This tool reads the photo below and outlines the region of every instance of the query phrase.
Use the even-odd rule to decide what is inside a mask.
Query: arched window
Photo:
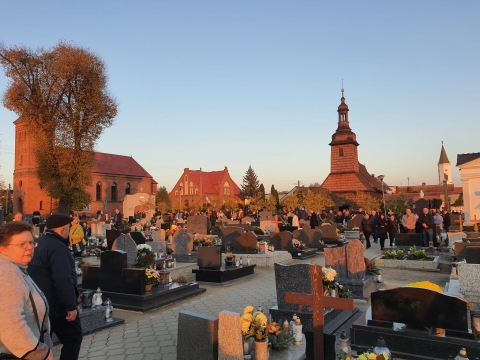
[[[23,184],[22,180],[19,180],[19,185],[21,188]]]
[[[188,182],[188,175],[185,175],[185,182]]]
[[[228,182],[225,182],[224,185],[223,190],[223,194],[226,195],[230,195],[230,188]]]
[[[130,183],[127,183],[126,186],[125,190],[125,194],[128,195],[130,194]]]
[[[99,182],[97,182],[96,187],[96,201],[101,201],[102,199],[102,184],[99,180]]]
[[[43,201],[40,201],[39,206],[39,210],[43,210]]]
[[[344,155],[344,150],[345,149],[341,148],[339,150],[339,156],[343,157]]]
[[[114,181],[111,186],[111,201],[117,201],[117,185]]]
[[[195,188],[195,195],[198,195],[199,191],[198,188]]]
[[[183,187],[180,191],[180,195],[183,195]]]
[[[178,196],[178,190],[175,190],[175,196]]]
[[[189,195],[193,195],[193,191],[194,191],[193,187],[190,187],[189,193],[191,194]]]
[[[19,165],[22,165],[23,163],[23,155],[20,155],[20,161]]]

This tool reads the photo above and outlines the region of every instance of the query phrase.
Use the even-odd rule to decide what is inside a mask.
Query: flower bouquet
[[[156,270],[150,269],[146,269],[145,272],[145,284],[148,285],[153,285],[155,286],[159,284],[160,275],[159,274]]]
[[[155,263],[155,259],[152,250],[151,246],[146,244],[139,244],[141,245],[137,245],[137,262],[140,267],[148,267],[154,264]]]
[[[367,352],[360,354],[357,359],[360,360],[388,360],[389,358],[387,354],[382,353],[378,355],[372,352]]]
[[[292,246],[297,249],[302,250],[306,245],[307,244],[303,243],[296,239],[292,239]]]
[[[253,337],[257,340],[261,341],[267,339],[267,319],[266,315],[259,311],[254,312],[254,306],[248,306],[244,308],[244,313],[241,318],[241,326],[242,336],[245,338]]]
[[[335,278],[337,277],[337,273],[333,268],[329,267],[323,267],[322,270],[322,277],[323,285],[324,287],[333,288],[335,287]]]
[[[368,258],[364,257],[364,260],[366,268],[366,274],[369,275],[380,275],[380,271],[376,264],[369,260]]]
[[[415,246],[414,246],[409,249],[409,251],[407,257],[410,260],[425,260],[429,257],[428,256],[425,250],[415,248],[417,247]]]
[[[393,249],[391,250],[384,250],[382,253],[382,259],[386,259],[401,260],[405,259],[405,251],[403,250]]]
[[[275,322],[273,322],[267,325],[267,334],[269,342],[272,344],[272,348],[276,350],[286,350],[294,340],[294,336],[289,332],[283,331],[281,326]]]
[[[95,256],[98,258],[100,258],[101,254],[101,251],[98,249],[93,249],[91,250],[90,251],[90,255]]]

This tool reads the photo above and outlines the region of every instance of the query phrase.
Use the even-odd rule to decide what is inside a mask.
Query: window
[[[188,175],[185,175],[185,182],[188,182]]]
[[[224,185],[223,190],[223,194],[226,195],[230,195],[230,188],[228,182],[225,182]]]
[[[21,188],[23,184],[22,180],[19,180],[19,185]]]
[[[178,196],[178,190],[175,190],[175,196]]]
[[[190,195],[193,195],[193,187],[190,187],[190,191],[189,189]]]
[[[23,155],[20,155],[20,161],[19,165],[22,165],[23,163]]]
[[[111,201],[117,201],[117,185],[114,181],[111,186]]]
[[[344,155],[344,150],[345,149],[341,148],[339,150],[339,156],[343,157]]]
[[[97,182],[96,187],[96,201],[101,201],[102,199],[102,184],[101,182]]]
[[[183,195],[183,189],[180,190],[180,195]]]
[[[125,194],[128,195],[130,194],[130,183],[127,183],[126,186],[125,190]]]
[[[39,206],[39,210],[43,210],[43,201],[40,201]]]
[[[195,188],[195,195],[198,195],[199,191],[198,188]]]

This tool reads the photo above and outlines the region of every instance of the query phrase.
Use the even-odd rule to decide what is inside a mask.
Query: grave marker
[[[133,239],[125,234],[120,234],[120,235],[114,242],[112,246],[112,250],[119,250],[124,251],[127,255],[127,265],[128,267],[132,267],[135,263],[137,256],[137,250],[136,245]]]
[[[240,253],[251,254],[256,253],[256,248],[258,240],[256,235],[252,232],[247,232],[234,240],[233,243],[234,252],[236,253]]]
[[[287,303],[311,306],[313,311],[314,343],[314,360],[324,360],[324,336],[323,332],[324,324],[324,308],[330,308],[354,311],[354,301],[350,299],[326,297],[323,296],[322,266],[314,266],[311,272],[312,294],[305,294],[289,292],[285,294]]]
[[[208,233],[208,219],[206,216],[202,215],[196,215],[188,217],[187,227],[187,231],[192,234],[196,234],[197,233],[201,235],[207,235]]]

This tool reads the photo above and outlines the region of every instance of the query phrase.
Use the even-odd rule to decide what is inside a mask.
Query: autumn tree
[[[407,208],[408,209],[409,208],[408,204],[404,196],[400,195],[397,199],[388,201],[386,203],[387,209],[398,215],[403,214],[404,214]]]
[[[357,202],[360,208],[361,206],[365,211],[370,212],[373,210],[378,210],[383,200],[379,197],[373,196],[365,192],[356,189],[355,193],[357,197]]]
[[[244,176],[240,194],[241,198],[244,199],[248,197],[252,197],[254,198],[256,197],[259,190],[259,182],[257,176],[251,166],[250,165]]]
[[[159,186],[157,190],[155,202],[156,206],[159,211],[164,212],[173,208],[171,199],[165,186]]]
[[[87,190],[91,183],[91,171],[95,160],[94,147],[104,129],[111,126],[117,113],[117,103],[110,95],[107,88],[107,79],[104,62],[98,56],[88,49],[62,41],[50,49],[40,48],[33,50],[24,46],[14,46],[10,47],[0,44],[0,63],[10,81],[2,100],[5,107],[18,115],[20,120],[25,123],[29,132],[34,138],[34,154],[38,166],[37,173],[40,187],[51,197],[58,200],[59,211],[66,214],[72,209],[81,209],[91,203],[91,197]]]
[[[267,210],[273,212],[277,210],[277,206],[278,204],[276,198],[274,194],[270,194],[268,202],[266,205]]]

